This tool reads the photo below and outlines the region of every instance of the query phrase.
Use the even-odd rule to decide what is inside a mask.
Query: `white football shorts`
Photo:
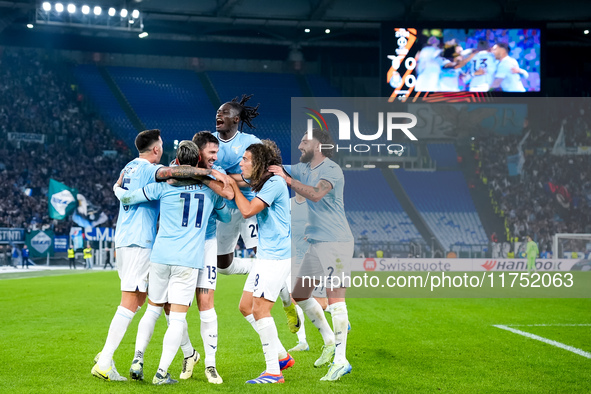
[[[243,291],[252,292],[254,297],[263,298],[275,302],[279,295],[281,288],[285,285],[289,278],[291,270],[291,259],[275,260],[266,260],[256,258],[253,267],[248,276]]]
[[[199,273],[198,269],[182,266],[150,263],[149,287],[148,296],[153,303],[160,304],[169,303],[173,304],[190,306],[194,296]]]
[[[150,266],[150,257],[152,249],[135,246],[129,247],[120,247],[116,248],[116,256],[117,268],[121,283],[121,291],[132,292],[138,291],[146,293],[148,285],[148,277]]]
[[[344,287],[342,283],[344,277],[351,279],[351,265],[354,249],[354,241],[348,242],[317,242],[311,243],[309,248],[304,257],[297,277],[300,278],[308,277],[320,280],[328,287],[334,286],[334,288]]]
[[[204,252],[204,267],[200,270],[198,278],[196,287],[198,288],[215,290],[217,282],[217,240],[214,238],[205,241]]]
[[[217,233],[216,235],[219,255],[226,255],[234,252],[234,251],[240,235],[241,236],[247,249],[252,249],[258,245],[258,226],[256,216],[246,219],[245,220],[239,210],[234,208],[229,208],[231,212],[232,217],[230,222],[226,223],[218,221],[217,226]]]

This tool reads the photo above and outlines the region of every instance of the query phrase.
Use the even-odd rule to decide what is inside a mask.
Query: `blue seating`
[[[398,201],[379,170],[373,169],[360,171],[344,170],[345,181],[344,198],[345,211],[355,239],[365,235],[370,242],[408,242],[422,237]]]
[[[411,171],[401,170],[395,170],[396,175],[413,203],[435,235],[444,247],[449,249],[453,245],[485,245],[488,241],[481,222],[470,195],[469,191],[462,173],[458,171],[441,171],[431,172]]]
[[[74,70],[74,74],[79,82],[83,92],[87,95],[94,104],[100,114],[112,131],[125,141],[128,146],[133,147],[137,131],[119,104],[116,98],[103,78],[100,74],[98,68],[94,65],[78,65]]]
[[[310,87],[314,97],[342,97],[342,94],[335,88],[330,85],[327,79],[319,75],[310,74],[306,76],[306,78]]]
[[[457,153],[455,147],[453,143],[441,143],[437,144],[427,144],[427,147],[430,157],[436,162],[437,168],[457,168]]]
[[[215,112],[218,108],[214,108],[204,90],[196,73],[188,70],[154,69],[123,67],[107,67],[108,71],[140,119],[148,129],[157,128],[162,131],[163,139],[165,143],[175,140],[191,139],[196,132],[203,130],[215,131]]]

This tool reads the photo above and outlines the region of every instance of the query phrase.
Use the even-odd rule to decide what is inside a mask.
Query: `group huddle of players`
[[[453,39],[445,43],[444,47],[440,48],[440,41],[437,37],[431,36],[427,43],[416,55],[417,65],[416,70],[417,76],[415,90],[421,92],[458,92],[462,90],[468,90],[472,92],[486,92],[492,90],[498,90],[506,92],[526,92],[521,77],[528,79],[528,72],[520,67],[516,59],[510,56],[510,46],[504,42],[498,42],[492,46],[485,40],[479,40],[477,48],[464,49]],[[461,89],[461,84],[468,88]]]
[[[240,311],[259,335],[266,362],[266,369],[259,377],[246,381],[251,384],[284,383],[283,371],[294,365],[295,361],[280,342],[270,310],[278,298],[282,300],[292,332],[296,332],[303,324],[303,311],[322,334],[325,346],[314,367],[331,366],[320,380],[335,381],[352,370],[346,358],[346,342],[349,325],[344,286],[325,290],[334,326],[329,326],[320,303],[313,297],[314,283],[303,281],[303,277],[320,278],[350,274],[350,260],[353,254],[353,238],[344,213],[343,198],[344,178],[341,168],[330,159],[332,153],[318,148],[331,140],[327,132],[315,129],[311,136],[304,136],[298,148],[302,153],[299,164],[282,166],[281,155],[275,143],[240,131],[243,125],[253,128],[252,120],[259,115],[258,108],[246,105],[251,96],[242,96],[220,106],[216,113],[216,132],[197,132],[191,140],[180,141],[176,159],[167,167],[158,164],[164,151],[160,130],[147,130],[138,134],[135,143],[140,155],[125,166],[113,188],[121,203],[115,239],[118,272],[121,280],[122,300],[112,320],[104,347],[95,359],[92,375],[108,381],[125,381],[115,367],[113,356],[135,314],[148,298],[148,306],[139,324],[130,375],[133,380],[143,380],[144,354],[154,331],[156,322],[164,310],[168,324],[159,365],[152,382],[159,385],[177,383],[168,371],[180,346],[184,356],[180,379],[189,379],[193,374],[193,369],[200,359],[189,338],[186,316],[195,294],[201,322],[200,330],[205,350],[205,375],[210,383],[219,384],[223,381],[216,368],[218,325],[214,304],[214,295],[218,274],[248,274],[240,303]],[[298,269],[295,281],[291,280],[292,258],[292,231],[291,212],[295,199],[290,199],[289,187],[297,194],[299,208],[304,200],[308,208],[299,239],[304,239],[306,252],[295,263]],[[234,258],[234,251],[240,235],[247,248],[256,250],[256,259]],[[301,341],[291,352],[306,350]]]

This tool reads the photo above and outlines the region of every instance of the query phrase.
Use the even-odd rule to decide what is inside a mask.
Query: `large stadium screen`
[[[400,28],[385,24],[383,31],[382,44],[382,85],[385,95],[403,100],[412,97],[426,97],[435,93],[437,97],[471,96],[478,97],[493,92],[512,95],[522,93],[540,91],[540,29],[480,29]]]

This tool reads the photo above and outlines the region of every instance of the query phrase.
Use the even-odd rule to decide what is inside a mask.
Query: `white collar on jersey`
[[[311,170],[314,170],[321,166],[321,165],[325,163],[325,162],[328,158],[329,157],[324,157],[326,158],[322,160],[324,161],[322,161],[317,165],[314,167],[310,167]]]
[[[237,131],[235,135],[231,138],[227,140],[225,140],[220,137],[220,133],[218,131],[218,136],[217,136],[220,142],[226,143],[230,142],[240,134],[242,133],[241,131]]]

